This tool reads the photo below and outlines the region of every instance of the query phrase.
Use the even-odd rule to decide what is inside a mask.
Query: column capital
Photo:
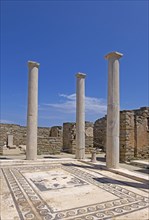
[[[106,54],[104,58],[107,59],[113,58],[118,59],[119,59],[124,55],[122,53],[116,52],[111,52],[107,54],[107,56]]]
[[[85,78],[86,76],[86,74],[78,72],[76,75],[77,78]]]
[[[28,67],[35,67],[39,68],[40,64],[34,61],[28,61]]]

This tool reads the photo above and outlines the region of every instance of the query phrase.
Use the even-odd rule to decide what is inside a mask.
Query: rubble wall
[[[38,144],[37,148],[38,154],[53,154],[60,153],[60,152],[62,148],[62,127],[60,126],[55,126],[53,127],[38,127],[38,141],[37,139]],[[2,124],[1,122],[0,127],[0,145],[3,146],[6,144],[7,146],[7,142],[8,134],[12,134],[13,136],[13,144],[17,146],[22,145],[26,145],[27,130],[25,126],[22,126],[14,124]]]
[[[68,122],[63,124],[63,150],[66,152],[70,153],[75,154],[76,146],[76,123],[75,123]],[[91,122],[85,122],[85,152],[88,153],[93,149],[93,123]]]
[[[134,110],[125,110],[120,112],[120,161],[128,161],[132,159],[145,159],[149,158],[149,107],[142,107],[142,108]],[[106,149],[106,130],[107,124],[106,126],[107,121],[105,116],[103,118],[96,120],[94,124],[94,147],[103,149],[104,152]]]

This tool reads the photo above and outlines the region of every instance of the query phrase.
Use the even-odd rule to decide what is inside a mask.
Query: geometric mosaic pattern
[[[43,165],[34,166],[10,167],[2,169],[8,186],[10,190],[17,210],[20,218],[20,220],[51,220],[60,220],[58,219],[67,220],[97,220],[101,219],[104,220],[109,219],[135,211],[136,211],[149,207],[149,198],[138,194],[126,189],[119,185],[114,183],[116,182],[112,178],[108,179],[107,177],[97,178],[97,176],[77,167],[75,164],[71,163],[71,164],[66,163],[64,164],[52,164],[41,166]],[[30,172],[34,173],[43,172],[47,172],[47,178],[50,173],[54,174],[54,170],[59,170],[57,169],[61,170],[61,178],[64,179],[64,183],[58,188],[69,187],[80,187],[86,185],[91,184],[113,195],[116,199],[84,206],[61,210],[62,211],[54,211],[50,204],[46,202],[38,192],[32,185],[28,178],[26,178],[26,174]],[[30,179],[36,186],[40,191],[44,191],[55,190],[54,186],[55,182],[53,182],[53,185],[49,185],[51,181],[45,185],[43,180],[38,178]],[[50,179],[57,178],[54,176]],[[69,175],[65,175],[66,172]]]
[[[29,179],[35,184],[35,185],[39,190],[43,192],[44,191],[55,190],[67,188],[72,188],[84,185],[86,185],[88,184],[84,181],[80,179],[65,173],[65,172],[57,170],[52,170],[52,171],[36,173],[33,175],[31,176],[34,176]]]

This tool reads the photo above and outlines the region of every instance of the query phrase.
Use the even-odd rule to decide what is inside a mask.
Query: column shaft
[[[27,121],[27,140],[26,155],[26,159],[29,160],[36,160],[37,158],[37,133],[38,115],[38,70],[39,64],[34,62],[29,61],[28,64],[29,69],[28,84],[28,102]]]
[[[77,79],[76,96],[76,158],[79,159],[84,159],[85,157],[85,77],[86,75],[81,73],[77,73],[79,74],[76,74]]]
[[[108,168],[119,168],[119,125],[120,121],[119,116],[120,112],[119,93],[119,58],[123,55],[117,52],[113,52],[109,54],[105,57],[108,59],[108,100],[107,119],[107,129],[106,148],[106,164]]]

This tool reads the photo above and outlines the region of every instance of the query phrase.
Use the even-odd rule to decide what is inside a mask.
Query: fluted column
[[[76,159],[84,159],[85,157],[85,80],[86,74],[81,73],[77,73],[76,76],[77,80],[76,93]]]
[[[119,92],[119,60],[123,55],[120,53],[116,52],[112,52],[108,54],[104,57],[108,60],[108,100],[107,119],[107,128],[106,147],[106,166],[109,168],[115,168],[115,169],[119,168],[119,125],[120,121],[119,116],[120,109]]]
[[[37,158],[37,133],[38,115],[38,73],[39,63],[33,62],[34,61],[29,61],[28,64],[29,71],[28,80],[28,102],[27,121],[27,138],[26,155],[26,159],[29,160],[36,160]]]

